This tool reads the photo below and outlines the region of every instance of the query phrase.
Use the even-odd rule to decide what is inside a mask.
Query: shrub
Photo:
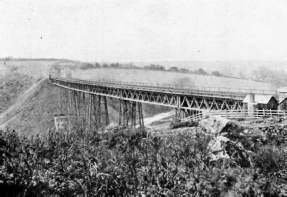
[[[283,193],[285,183],[264,171],[275,165],[274,171],[283,170],[283,164],[276,160],[276,156],[267,164],[261,165],[260,159],[264,160],[271,156],[277,149],[259,152],[258,158],[254,159],[256,167],[238,167],[236,161],[231,159],[222,159],[211,163],[208,146],[211,137],[197,133],[184,132],[162,137],[150,135],[143,128],[137,129],[125,129],[99,134],[94,131],[79,130],[69,133],[60,133],[50,132],[44,139],[38,136],[29,138],[19,137],[15,131],[8,131],[3,134],[0,141],[0,149],[1,153],[0,162],[1,177],[0,188],[4,195],[42,196],[49,195],[71,196],[76,195],[94,196],[101,195],[113,196],[124,195],[137,195],[141,194],[150,195],[196,195],[200,196],[211,195],[215,196],[232,194],[247,195],[278,195]]]

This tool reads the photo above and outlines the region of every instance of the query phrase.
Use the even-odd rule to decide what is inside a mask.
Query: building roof
[[[255,103],[264,104],[266,104],[273,98],[271,97],[275,98],[271,95],[254,95],[254,99]],[[250,96],[248,95],[244,98],[243,103],[249,103],[250,101]]]
[[[281,103],[285,100],[287,99],[287,96],[279,96],[279,103]]]

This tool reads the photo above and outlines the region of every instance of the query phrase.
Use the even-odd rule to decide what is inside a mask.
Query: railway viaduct
[[[246,110],[243,104],[243,99],[249,94],[258,94],[275,95],[275,91],[236,89],[213,88],[193,87],[183,88],[170,85],[162,85],[158,86],[154,85],[139,83],[126,83],[107,81],[92,81],[73,78],[50,76],[50,80],[55,86],[59,87],[63,90],[59,97],[59,105],[60,113],[67,114],[70,116],[80,117],[81,115],[86,117],[86,124],[99,126],[103,124],[108,125],[109,123],[108,102],[107,97],[119,99],[120,103],[119,110],[119,125],[135,127],[137,125],[144,126],[142,107],[142,103],[152,104],[166,106],[174,108],[176,112],[175,118],[182,119],[200,113],[204,110],[222,111],[229,110],[241,111]]]

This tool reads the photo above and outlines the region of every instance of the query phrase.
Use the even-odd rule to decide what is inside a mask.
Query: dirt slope
[[[3,123],[2,127],[9,127],[10,129],[14,129],[20,133],[25,134],[39,133],[44,132],[53,125],[53,114],[55,113],[56,105],[53,104],[57,97],[55,97],[57,89],[54,89],[48,80],[49,79],[43,79],[34,85],[17,99],[17,101],[11,106],[9,108],[3,115]]]

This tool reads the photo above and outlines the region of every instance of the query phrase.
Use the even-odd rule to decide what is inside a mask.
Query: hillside
[[[151,85],[164,85],[169,84],[173,85],[186,86],[212,87],[219,88],[242,89],[250,89],[271,90],[275,90],[274,86],[268,83],[258,82],[250,80],[230,78],[211,76],[192,74],[181,73],[162,71],[149,70],[137,69],[123,69],[105,68],[100,69],[95,69],[83,70],[77,69],[72,73],[72,77],[83,79],[94,80],[98,80],[117,81],[129,83],[147,83]]]
[[[18,68],[18,69],[21,74],[25,74],[31,76],[36,79],[44,77],[47,77],[50,70],[51,66],[60,61],[55,60],[45,61],[36,60],[24,61],[15,60],[12,60],[8,61],[0,61],[0,70],[2,75],[5,75],[9,70],[9,68],[13,67]]]
[[[256,69],[261,66],[265,66],[273,70],[283,70],[287,73],[287,61],[275,61],[253,60],[227,60],[223,61],[224,60],[220,61],[167,61],[145,62],[133,62],[134,65],[142,67],[146,65],[154,64],[157,65],[162,65],[166,67],[167,68],[173,67],[175,66],[181,68],[186,68],[191,70],[195,70],[201,68],[209,72],[214,71],[219,71],[225,74],[227,69],[231,72],[233,76],[238,76],[239,72],[243,72],[244,73],[249,77],[251,76],[252,71]]]
[[[59,113],[58,108],[58,92],[62,90],[56,87],[51,84],[51,82],[46,78],[39,81],[31,87],[24,93],[18,97],[14,104],[9,107],[2,115],[2,119],[3,123],[1,126],[2,130],[7,127],[15,130],[23,135],[42,134],[46,133],[49,129],[54,128],[54,114]],[[117,99],[108,99],[108,108],[109,112],[110,122],[117,125],[118,119],[118,109],[119,103]],[[171,109],[167,107],[158,106],[150,105],[143,105],[144,112],[144,116],[147,117],[163,112],[170,111]]]

